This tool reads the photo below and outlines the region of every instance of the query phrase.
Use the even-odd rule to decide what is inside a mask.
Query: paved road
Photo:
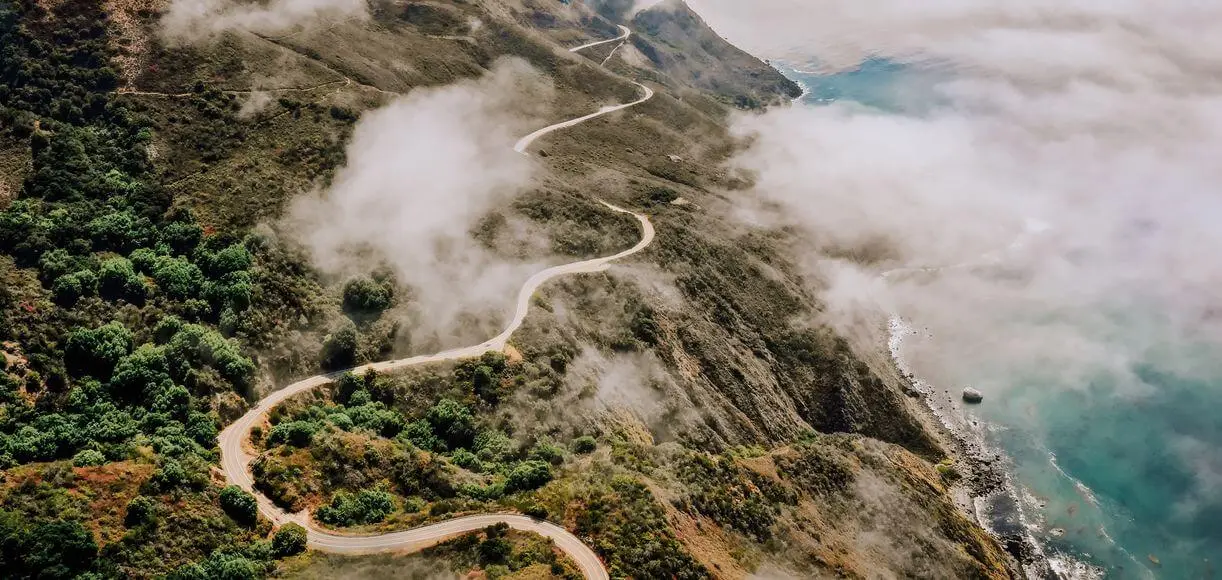
[[[621,25],[617,25],[622,32],[621,36],[611,39],[593,42],[569,49],[572,52],[577,52],[587,48],[619,41],[620,42],[626,41],[631,36],[631,31],[628,27]]]
[[[516,529],[540,534],[555,540],[555,545],[574,560],[587,578],[594,580],[608,580],[609,575],[596,553],[575,536],[558,526],[517,514],[491,514],[470,516],[400,532],[371,536],[343,535],[330,532],[316,526],[307,512],[288,514],[254,489],[253,480],[248,468],[257,455],[248,445],[250,430],[272,409],[293,396],[331,383],[345,372],[363,373],[370,369],[387,372],[425,364],[476,357],[488,352],[504,350],[510,337],[521,325],[529,310],[532,295],[547,281],[563,275],[604,271],[612,262],[642,251],[651,244],[656,232],[646,216],[600,201],[610,211],[632,215],[640,222],[642,235],[640,241],[633,247],[613,255],[548,268],[529,278],[519,291],[513,318],[499,335],[482,344],[454,349],[430,355],[374,363],[351,369],[304,379],[268,395],[219,434],[221,468],[228,480],[256,496],[261,512],[278,526],[292,521],[307,527],[309,547],[332,553],[356,554],[418,551],[458,535],[503,522]],[[644,91],[644,97],[631,103],[603,108],[599,112],[546,127],[525,137],[514,147],[521,154],[536,139],[551,132],[576,125],[599,116],[640,104],[653,97],[654,91],[636,82]],[[626,39],[630,31],[623,27],[626,36],[608,42]]]

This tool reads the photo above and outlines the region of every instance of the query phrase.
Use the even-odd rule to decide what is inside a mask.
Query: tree
[[[459,402],[448,398],[442,400],[436,405],[429,409],[426,415],[426,419],[431,426],[435,434],[440,438],[452,449],[469,446],[475,437],[476,431],[474,424],[474,418],[469,408]]]
[[[393,497],[385,491],[365,489],[355,494],[342,491],[335,494],[330,504],[321,508],[317,512],[318,520],[328,524],[342,526],[362,525],[380,522],[394,510],[394,504]]]
[[[146,496],[137,496],[128,503],[124,520],[124,525],[129,528],[132,528],[152,520],[155,515],[156,507],[154,500]]]
[[[357,328],[349,321],[340,328],[328,335],[324,340],[321,356],[321,364],[324,369],[331,370],[347,368],[355,365],[359,341]]]
[[[122,401],[133,402],[143,401],[148,393],[167,388],[172,382],[169,372],[169,366],[164,348],[145,343],[116,364],[108,385],[109,390],[113,396]]]
[[[529,460],[518,464],[510,473],[505,482],[506,491],[512,492],[517,491],[527,491],[539,488],[549,482],[552,478],[552,473],[549,465],[545,462],[534,460]]]
[[[146,297],[147,291],[143,277],[137,274],[130,260],[120,257],[104,260],[99,267],[99,291],[102,297],[112,300],[124,299],[140,305]]]
[[[256,499],[236,485],[230,485],[221,490],[219,497],[221,507],[229,516],[242,525],[253,526],[257,520],[258,507]]]
[[[482,399],[490,404],[494,405],[500,400],[499,384],[491,367],[484,365],[478,365],[473,374],[472,380],[474,392]]]
[[[99,466],[106,463],[106,458],[101,452],[91,449],[79,451],[73,458],[73,466],[80,467]]]
[[[314,435],[320,430],[321,426],[312,421],[300,420],[279,423],[272,428],[268,436],[267,443],[270,446],[285,444],[300,448],[304,448],[309,446]]]
[[[153,230],[152,225],[146,218],[138,217],[127,211],[101,215],[88,222],[87,229],[93,242],[94,249],[102,251],[113,251],[121,253],[125,253],[148,244]]]
[[[70,306],[76,303],[80,298],[94,295],[97,290],[97,276],[90,270],[82,270],[69,274],[63,275],[56,279],[52,287],[52,292],[56,302],[65,306]]]
[[[203,282],[203,275],[199,268],[185,259],[162,256],[157,258],[153,268],[152,275],[158,286],[168,297],[178,300],[193,298],[201,287]]]
[[[597,442],[594,437],[586,435],[574,439],[572,443],[572,449],[574,453],[583,454],[591,453],[597,449]]]
[[[190,221],[175,221],[164,225],[159,231],[159,241],[167,246],[177,255],[190,255],[202,239],[204,229],[192,220]]]
[[[378,315],[392,305],[392,294],[387,286],[366,277],[359,277],[348,281],[345,285],[343,291],[343,309],[350,314],[371,315]]]
[[[92,533],[77,521],[69,521],[60,519],[39,525],[32,530],[26,548],[25,562],[28,569],[35,572],[38,578],[57,579],[75,578],[79,574],[89,570],[97,556],[98,548]]]
[[[295,555],[305,551],[307,544],[307,531],[301,526],[295,523],[288,523],[277,530],[273,538],[272,545],[273,552],[276,556],[281,558]]]
[[[118,362],[133,351],[133,337],[130,331],[119,322],[115,321],[94,329],[79,329],[70,334],[65,346],[65,363],[69,372],[76,377],[88,375],[101,380],[109,380]]]

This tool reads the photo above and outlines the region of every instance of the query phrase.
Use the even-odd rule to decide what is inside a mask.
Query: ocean
[[[1009,477],[1009,494],[980,503],[988,526],[1003,532],[1025,532],[1053,564],[1051,576],[1070,578],[1213,578],[1222,576],[1222,439],[1222,348],[1213,342],[1189,339],[1169,328],[1152,303],[1149,312],[1124,312],[1122,322],[1091,338],[1101,344],[1113,343],[1126,353],[1127,384],[1118,386],[1110,373],[1066,383],[1050,369],[1033,368],[1006,376],[978,376],[986,395],[985,404],[966,408],[958,400],[941,402],[940,412],[966,435],[1000,452]],[[777,68],[807,90],[800,100],[804,107],[846,102],[871,114],[921,116],[934,107],[950,106],[933,89],[948,73],[943,70],[914,67],[874,57],[853,69],[826,73],[776,62]],[[1134,353],[1126,336],[1175,336]],[[937,340],[911,331],[921,321],[898,318],[904,341]],[[930,390],[958,392],[962,385],[929,385]],[[1023,328],[996,328],[995,333],[1021,332]],[[901,356],[907,345],[892,339]]]

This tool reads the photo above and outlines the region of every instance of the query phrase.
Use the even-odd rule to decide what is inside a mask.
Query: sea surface
[[[1029,535],[1054,564],[1051,576],[1069,578],[1222,578],[1222,346],[1177,338],[1139,352],[1129,366],[1129,384],[1119,385],[1109,376],[1088,377],[1077,384],[1059,384],[1058,374],[1039,367],[1008,377],[979,377],[987,385],[985,405],[965,409],[959,401],[942,401],[942,412],[957,416],[967,435],[1002,453],[1009,477],[1009,497],[984,502],[986,525],[1005,532],[1021,531]],[[912,67],[883,59],[868,59],[857,68],[824,74],[810,67],[778,64],[778,69],[805,88],[802,105],[823,106],[837,102],[863,107],[872,114],[923,115],[932,107],[946,106],[933,89],[946,72]],[[1124,322],[1093,338],[1131,353],[1131,336],[1172,336],[1152,305],[1150,314],[1126,312]],[[906,340],[937,340],[909,330],[920,326],[920,320],[904,320]],[[931,385],[930,389],[957,391],[963,385]]]

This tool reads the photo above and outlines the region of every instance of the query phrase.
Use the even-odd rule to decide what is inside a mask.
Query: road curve
[[[599,200],[610,211],[633,215],[641,225],[641,240],[633,247],[613,255],[552,267],[537,273],[527,280],[519,291],[513,317],[502,332],[490,340],[477,345],[453,349],[434,354],[374,363],[301,380],[268,395],[220,433],[218,442],[221,453],[221,470],[229,481],[255,496],[261,512],[277,526],[294,521],[307,529],[308,544],[312,549],[341,554],[363,554],[381,552],[415,552],[453,537],[498,523],[505,523],[515,529],[536,533],[552,539],[557,547],[573,559],[587,579],[606,580],[609,575],[596,553],[575,536],[557,525],[516,514],[485,514],[462,517],[405,531],[376,535],[346,535],[330,532],[315,525],[307,511],[290,515],[254,489],[254,482],[248,467],[257,455],[247,445],[251,429],[272,409],[293,396],[331,383],[347,372],[362,373],[368,370],[388,372],[425,364],[476,357],[485,353],[504,350],[512,334],[520,327],[528,313],[532,296],[547,281],[563,275],[604,271],[612,262],[640,252],[651,244],[655,236],[654,228],[647,216]],[[515,150],[521,153],[536,139],[551,132],[576,125],[594,118],[640,104],[653,97],[654,91],[639,83],[633,83],[644,90],[644,97],[628,104],[606,107],[593,114],[551,125],[528,135],[517,143]],[[575,50],[602,43],[626,39],[631,31],[621,26],[625,33],[623,37],[579,47]]]
[[[627,40],[631,34],[631,30],[627,27],[623,25],[617,25],[622,32],[621,36],[607,40],[597,41],[585,44],[569,49],[570,52],[577,52],[587,48],[619,41],[622,42]]]

